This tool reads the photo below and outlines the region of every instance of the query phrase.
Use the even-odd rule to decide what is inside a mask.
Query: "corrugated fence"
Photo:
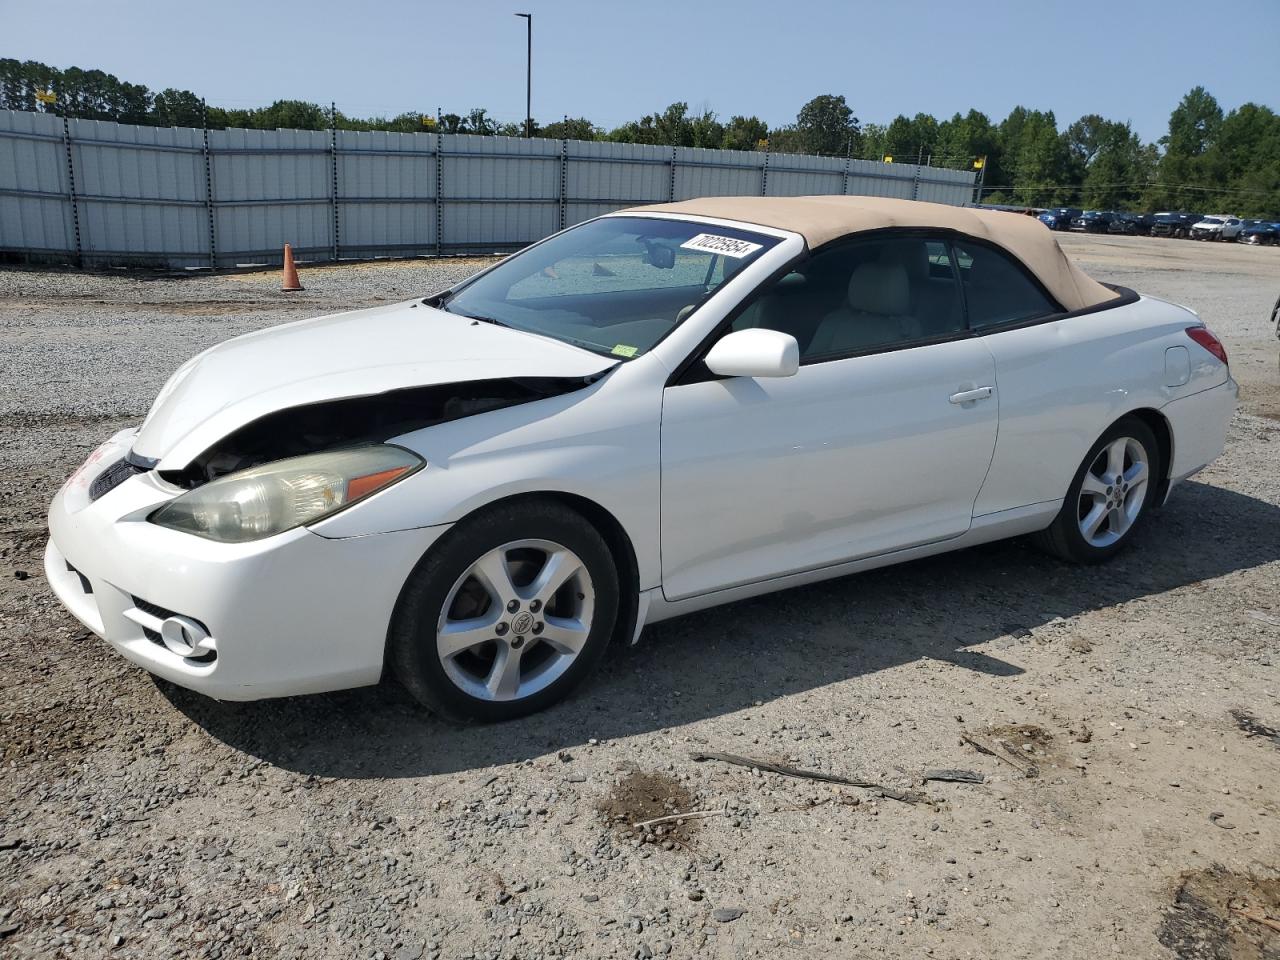
[[[222,267],[277,261],[286,241],[307,260],[494,252],[518,248],[566,226],[621,207],[708,195],[858,194],[961,203],[972,199],[974,175],[968,171],[827,157],[584,141],[380,132],[159,128],[0,110],[0,251],[40,257],[64,257],[88,265],[140,263],[168,267]]]

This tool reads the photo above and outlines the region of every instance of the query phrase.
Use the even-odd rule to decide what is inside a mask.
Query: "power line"
[[[1160,181],[1139,181],[1098,184],[1079,182],[1046,181],[1042,183],[1034,184],[983,185],[983,192],[1017,190],[1082,190],[1086,188],[1098,190],[1111,189],[1146,189],[1150,188],[1174,191],[1178,190],[1211,193],[1225,193],[1267,196],[1275,194],[1278,190],[1236,188],[1232,187],[1212,187],[1188,184],[1173,184]]]

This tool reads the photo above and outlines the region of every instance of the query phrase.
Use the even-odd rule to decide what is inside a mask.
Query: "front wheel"
[[[1150,428],[1139,418],[1127,415],[1111,427],[1091,448],[1072,481],[1062,508],[1050,527],[1035,536],[1039,546],[1064,559],[1080,563],[1097,563],[1108,559],[1125,546],[1154,503],[1162,471],[1159,446]]]
[[[389,639],[389,660],[397,678],[422,705],[452,720],[490,722],[511,719],[540,710],[566,696],[598,664],[613,631],[619,604],[619,582],[610,550],[598,531],[575,511],[551,500],[502,505],[463,521],[450,531],[410,576],[397,606]]]

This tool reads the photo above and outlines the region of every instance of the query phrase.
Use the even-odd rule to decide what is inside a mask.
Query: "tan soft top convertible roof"
[[[1023,263],[1067,311],[1081,310],[1116,298],[1120,295],[1089,277],[1068,260],[1050,231],[1036,219],[1004,211],[993,211],[908,200],[855,196],[810,196],[806,197],[712,197],[633,208],[625,213],[665,213],[711,217],[781,229],[802,235],[810,249],[856,233],[893,227],[949,229],[1001,246]]]

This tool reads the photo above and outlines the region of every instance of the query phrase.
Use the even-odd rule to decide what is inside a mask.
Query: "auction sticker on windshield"
[[[762,248],[760,244],[734,238],[702,233],[695,236],[680,245],[682,248],[722,255],[734,258],[743,258],[749,256]]]

